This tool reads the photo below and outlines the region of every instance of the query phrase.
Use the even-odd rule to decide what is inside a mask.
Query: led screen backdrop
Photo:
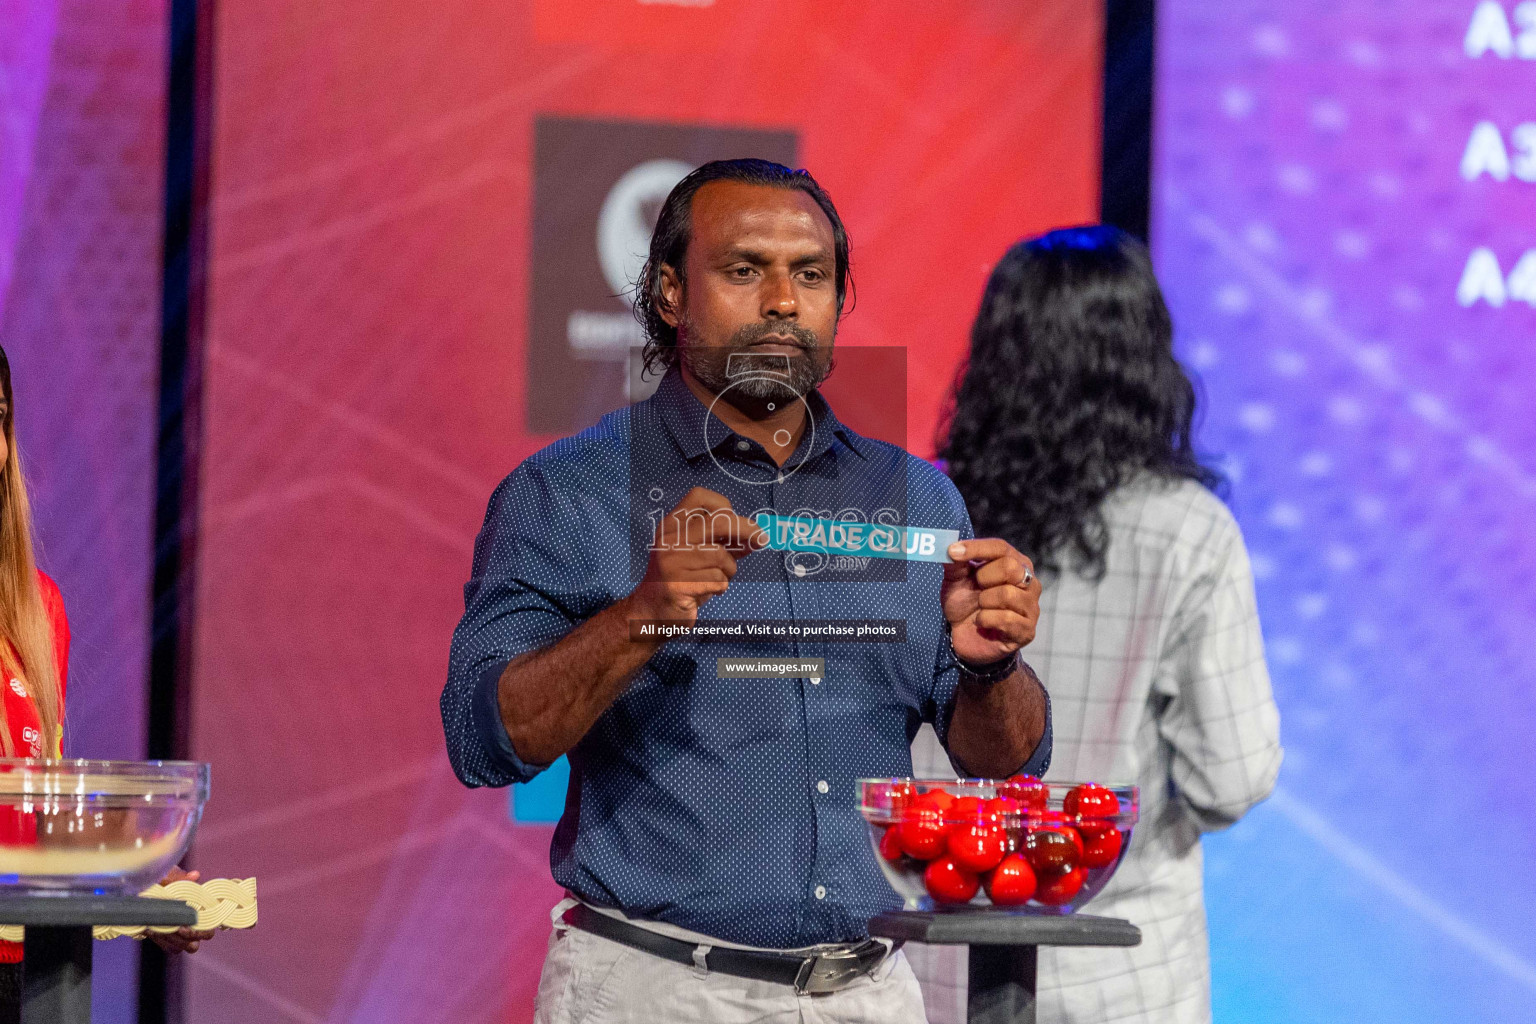
[[[0,340],[12,363],[18,438],[32,486],[40,563],[61,585],[73,633],[65,747],[70,756],[132,758],[144,754],[153,518],[165,129],[166,0],[138,0],[104,5],[90,0],[8,0],[0,3]],[[96,1021],[123,1024],[135,1020],[136,944],[115,942],[99,948],[93,977]]]
[[[1288,2],[1165,0],[1160,6],[1155,249],[1187,359],[1203,374],[1210,401],[1205,440],[1230,460],[1238,515],[1251,546],[1288,755],[1278,794],[1241,829],[1206,845],[1219,1022],[1531,1021],[1536,1000],[1536,777],[1530,769],[1536,720],[1536,659],[1529,653],[1536,598],[1536,136],[1536,4],[1460,0]]]
[[[511,823],[505,793],[464,791],[446,765],[437,705],[474,539],[493,486],[526,455],[637,393],[626,360],[635,335],[620,298],[662,196],[688,168],[721,154],[777,157],[810,167],[836,199],[853,239],[857,302],[838,344],[906,348],[904,432],[924,455],[990,264],[1019,236],[1096,216],[1102,23],[1096,5],[1060,2],[639,2],[300,3],[262,0],[218,5],[206,407],[193,711],[193,753],[214,762],[214,794],[195,857],[203,871],[261,878],[262,927],[212,943],[189,962],[189,1021],[526,1022],[557,893],[548,872],[549,827]]]

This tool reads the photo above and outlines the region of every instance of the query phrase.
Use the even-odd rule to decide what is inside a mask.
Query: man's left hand
[[[1040,583],[1035,576],[1032,562],[1007,542],[993,537],[956,542],[947,549],[952,561],[945,564],[941,598],[955,655],[970,664],[989,664],[1007,658],[1034,639],[1039,613]]]

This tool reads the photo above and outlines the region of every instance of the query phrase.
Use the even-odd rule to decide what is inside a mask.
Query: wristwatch
[[[982,686],[991,686],[1011,676],[1021,664],[1021,654],[1017,650],[1007,657],[996,662],[979,665],[965,661],[953,649],[952,634],[946,634],[949,640],[951,656],[959,671],[963,681]]]

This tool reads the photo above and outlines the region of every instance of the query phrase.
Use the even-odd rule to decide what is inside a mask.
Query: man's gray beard
[[[730,389],[732,394],[756,401],[788,402],[803,396],[819,385],[825,375],[812,359],[802,355],[789,357],[768,355],[734,354],[735,358],[720,358],[713,354],[700,356],[685,350],[684,359],[689,370],[711,392],[718,395]]]
[[[820,346],[792,356],[732,348],[705,348],[686,344],[680,347],[682,361],[691,374],[713,394],[720,395],[728,388],[736,395],[759,402],[788,402],[804,396],[817,387],[830,372],[830,361],[823,362]]]

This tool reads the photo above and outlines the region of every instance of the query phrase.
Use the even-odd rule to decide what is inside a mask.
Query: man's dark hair
[[[691,235],[691,203],[698,190],[710,182],[724,180],[804,192],[813,198],[831,222],[834,237],[835,283],[839,315],[852,286],[848,235],[830,197],[807,170],[790,168],[765,159],[712,160],[691,172],[673,188],[661,208],[651,242],[649,254],[636,287],[633,302],[634,314],[644,328],[647,339],[643,352],[645,371],[671,367],[677,360],[677,330],[662,317],[664,302],[661,283],[662,265],[672,266],[680,282],[686,287],[684,262]]]
[[[1197,401],[1195,386],[1173,355],[1171,319],[1144,244],[1112,226],[1061,229],[1014,245],[992,271],[974,324],[969,358],[954,386],[940,447],[949,475],[966,501],[977,535],[1003,537],[1047,571],[1069,567],[1092,579],[1103,576],[1108,538],[1101,507],[1105,497],[1143,472],[1169,479],[1187,478],[1219,491],[1223,478],[1197,458],[1192,437]]]

